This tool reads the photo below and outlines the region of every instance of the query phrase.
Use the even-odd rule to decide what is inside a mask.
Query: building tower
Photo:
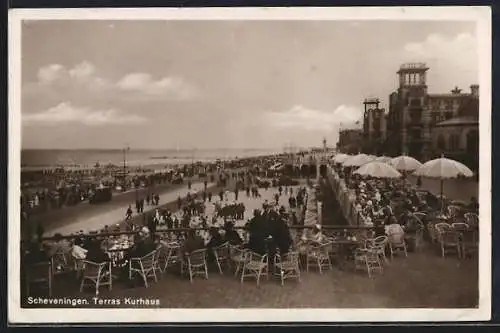
[[[382,147],[383,142],[385,139],[386,130],[385,115],[385,109],[379,108],[380,100],[377,98],[366,98],[363,103],[364,105],[363,132],[363,152],[371,154],[378,154]]]
[[[431,140],[428,120],[431,116],[426,113],[426,104],[427,89],[426,80],[426,73],[429,69],[425,63],[408,63],[400,66],[400,69],[396,72],[399,76],[398,103],[399,120],[398,125],[400,140],[398,140],[401,146],[400,153],[409,155],[419,159],[425,158],[429,153]]]

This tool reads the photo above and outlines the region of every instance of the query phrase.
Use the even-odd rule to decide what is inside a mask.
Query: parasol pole
[[[441,169],[440,182],[440,191],[441,209],[441,214],[443,214],[444,208],[443,191],[444,186],[443,173]],[[441,154],[441,158],[444,158],[444,154]],[[442,164],[441,165],[442,167]]]

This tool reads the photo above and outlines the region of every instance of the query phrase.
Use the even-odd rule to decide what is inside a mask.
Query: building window
[[[449,147],[451,151],[455,151],[459,150],[459,136],[455,134],[451,134],[449,138]]]
[[[445,151],[446,149],[446,140],[444,136],[443,135],[439,135],[438,137],[437,144],[437,148],[442,151]]]

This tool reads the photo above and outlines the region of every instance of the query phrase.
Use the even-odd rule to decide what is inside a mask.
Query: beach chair
[[[88,260],[83,260],[83,264],[82,279],[80,286],[80,292],[84,291],[83,290],[84,286],[88,285],[87,281],[88,282],[95,287],[96,297],[99,293],[99,287],[107,285],[109,286],[109,290],[112,290],[112,273],[111,262],[96,263]]]
[[[143,279],[146,288],[149,286],[147,282],[148,278],[153,278],[156,283],[158,281],[157,277],[156,270],[158,266],[158,250],[155,250],[140,258],[130,258],[129,263],[129,279],[131,280],[134,273],[138,273]]]
[[[52,295],[52,285],[53,275],[52,266],[52,262],[46,261],[48,262],[43,262],[32,264],[28,264],[25,269],[26,277],[26,293],[29,297],[30,295],[31,284],[45,284],[48,290],[49,296],[50,298]]]
[[[241,277],[241,283],[243,283],[246,277],[256,277],[257,287],[260,283],[260,277],[265,274],[267,278],[269,277],[268,270],[269,266],[268,265],[268,254],[260,255],[254,252],[249,252],[243,265]]]
[[[299,252],[290,252],[289,253],[282,255],[277,254],[274,259],[274,263],[275,271],[280,277],[281,281],[281,285],[283,286],[286,279],[295,278],[300,282]]]

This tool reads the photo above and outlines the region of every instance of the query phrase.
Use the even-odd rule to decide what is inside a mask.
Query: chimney
[[[457,87],[455,87],[452,91],[451,89],[451,93],[455,95],[457,95],[461,93],[461,89],[460,89]]]
[[[474,97],[479,97],[479,85],[475,84],[474,84],[470,86],[471,91],[471,95]]]

